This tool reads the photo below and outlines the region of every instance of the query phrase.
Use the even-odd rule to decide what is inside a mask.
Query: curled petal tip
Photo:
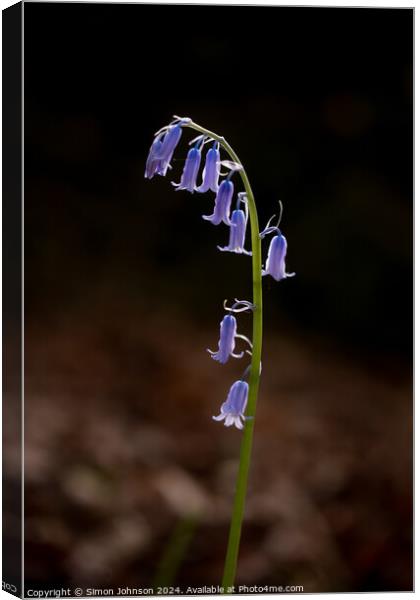
[[[240,300],[236,298],[234,300],[234,304],[230,307],[227,306],[227,299],[225,299],[223,303],[223,307],[226,311],[233,312],[241,312],[248,311],[248,310],[252,311],[255,309],[255,305],[253,303],[246,300]]]
[[[236,162],[228,160],[224,160],[220,162],[221,165],[226,167],[227,168],[231,171],[238,171],[243,169],[242,165]]]
[[[216,225],[220,224],[220,221],[217,220],[214,214],[212,215],[202,215],[202,218],[207,221],[211,222],[212,224]]]
[[[212,419],[216,421],[220,421],[224,419],[225,419],[225,415],[221,414],[217,416],[212,416]]]

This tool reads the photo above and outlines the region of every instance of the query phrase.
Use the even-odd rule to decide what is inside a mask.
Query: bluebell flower
[[[270,275],[277,281],[290,277],[294,277],[295,273],[287,273],[285,262],[287,251],[287,242],[285,237],[277,229],[278,233],[272,239],[270,243],[265,269],[261,272],[263,276]]]
[[[189,121],[186,119],[178,119],[169,125],[164,127],[156,133],[155,138],[150,149],[146,163],[145,177],[151,179],[156,173],[165,176],[168,168],[171,168],[170,162],[172,158],[175,149],[182,135],[182,125]]]
[[[174,151],[180,140],[182,133],[182,121],[175,124],[170,126],[169,126],[162,141],[161,156],[160,165],[158,173],[165,176],[168,168],[170,168],[170,164]]]
[[[155,137],[149,152],[146,163],[145,174],[145,178],[152,179],[154,175],[160,171],[161,161],[162,147],[162,143],[161,139],[163,135],[163,132]]]
[[[220,421],[224,420],[224,425],[227,427],[234,425],[239,429],[243,429],[243,423],[246,419],[245,414],[248,398],[249,387],[247,382],[240,380],[231,385],[226,401],[222,405],[220,415],[212,417],[215,421]]]
[[[229,226],[231,223],[229,215],[230,215],[230,211],[231,203],[234,191],[234,185],[229,179],[225,179],[220,185],[216,195],[214,211],[212,215],[203,215],[203,219],[210,221],[213,225],[219,225],[222,221]]]
[[[244,354],[236,355],[234,353],[237,331],[237,322],[235,317],[231,315],[225,315],[220,324],[220,336],[218,346],[218,351],[212,351],[208,349],[208,351],[211,355],[213,359],[223,364],[227,362],[230,356],[241,358]]]
[[[244,246],[246,233],[247,217],[245,212],[241,209],[237,209],[233,211],[231,218],[231,222],[229,236],[229,242],[228,246],[222,247],[218,246],[218,250],[233,252],[239,254],[243,254],[251,256],[252,252],[244,250]]]
[[[242,358],[244,352],[237,354],[234,353],[235,346],[237,337],[244,340],[250,345],[252,349],[252,344],[247,337],[237,333],[237,323],[236,318],[232,315],[226,315],[220,323],[220,336],[217,351],[207,350],[213,359],[222,364],[225,364],[231,356],[235,358]]]
[[[201,142],[197,142],[197,145],[189,150],[182,175],[181,180],[179,184],[172,182],[172,183],[177,189],[177,191],[181,190],[185,190],[189,191],[193,193],[195,189],[197,176],[200,165],[201,159],[201,148],[199,147]]]
[[[217,193],[219,185],[218,183],[220,171],[220,156],[219,143],[215,142],[212,148],[208,150],[206,157],[205,168],[204,166],[202,184],[197,189],[197,191],[202,193],[206,192],[210,189]]]

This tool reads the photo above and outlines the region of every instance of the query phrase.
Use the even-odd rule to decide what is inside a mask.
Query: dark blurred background
[[[400,590],[412,589],[412,143],[412,91],[413,11],[383,9],[26,3],[25,8],[25,162],[26,574],[29,586],[145,587],[160,581],[182,586],[220,583],[241,434],[211,421],[232,383],[247,365],[244,361],[221,366],[211,361],[204,349],[216,346],[223,298],[251,298],[251,265],[246,257],[219,253],[215,245],[227,243],[227,227],[213,227],[200,218],[212,209],[214,196],[174,192],[170,180],[179,181],[190,137],[186,130],[168,177],[144,180],[145,159],[155,131],[179,113],[226,137],[240,156],[253,186],[262,225],[284,202],[283,230],[289,242],[288,268],[298,276],[280,283],[264,278],[265,322],[263,372],[255,435],[255,447],[237,583],[304,586],[306,592]],[[240,331],[251,334],[251,316],[240,317]]]

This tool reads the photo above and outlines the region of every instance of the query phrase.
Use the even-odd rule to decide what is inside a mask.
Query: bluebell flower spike
[[[234,425],[238,429],[243,429],[243,424],[246,419],[245,412],[248,400],[249,387],[247,382],[241,380],[234,382],[230,389],[226,401],[222,404],[219,416],[213,416],[214,421],[224,421],[224,425],[227,427]]]
[[[239,358],[243,358],[244,352],[237,354],[234,352],[236,344],[236,339],[244,339],[252,347],[251,342],[244,336],[237,333],[237,322],[235,316],[231,315],[225,315],[220,324],[220,334],[218,346],[218,350],[214,351],[207,349],[213,359],[222,364],[224,364],[228,361],[230,357]]]
[[[207,151],[202,183],[197,190],[198,192],[203,193],[211,190],[216,193],[219,189],[220,161],[220,151],[218,142],[214,142],[213,147]]]
[[[285,237],[279,232],[278,234],[273,237],[270,243],[265,269],[263,269],[262,274],[263,276],[270,275],[277,281],[287,278],[295,276],[295,273],[287,273],[285,261],[287,252],[287,242]]]
[[[230,217],[230,211],[231,203],[234,191],[234,183],[228,179],[224,179],[221,183],[218,189],[215,201],[214,211],[212,215],[203,215],[203,219],[210,221],[214,225],[218,225],[222,222],[230,226],[231,222]]]

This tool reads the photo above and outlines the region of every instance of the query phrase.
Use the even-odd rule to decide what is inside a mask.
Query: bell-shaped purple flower
[[[233,252],[239,254],[243,254],[251,256],[252,252],[244,250],[244,247],[246,232],[247,219],[245,211],[241,209],[237,209],[232,212],[228,246],[222,247],[218,246],[218,250]]]
[[[245,414],[248,398],[249,387],[247,382],[240,380],[231,385],[226,401],[222,405],[220,415],[212,417],[215,421],[220,421],[224,420],[224,425],[227,427],[234,425],[239,429],[243,429],[243,423],[246,419]]]
[[[244,352],[237,354],[234,353],[236,339],[242,339],[248,343],[251,349],[252,348],[252,344],[246,336],[237,333],[237,323],[236,318],[232,315],[226,315],[220,323],[220,334],[218,346],[218,350],[214,351],[207,349],[213,359],[222,364],[225,364],[231,356],[235,358],[242,358]]]
[[[232,199],[234,191],[234,187],[233,182],[226,178],[220,185],[216,195],[214,211],[212,215],[203,215],[203,219],[210,221],[213,225],[219,225],[222,221],[229,226],[231,223],[229,216]]]
[[[152,179],[155,174],[160,171],[161,161],[162,147],[162,143],[161,139],[163,134],[158,134],[155,138],[149,151],[146,163],[145,174],[145,178]]]
[[[158,171],[157,170],[158,174],[165,176],[168,168],[170,168],[170,163],[172,159],[173,154],[182,134],[182,121],[168,127],[162,142],[160,153],[160,163]]]
[[[215,142],[212,148],[209,149],[206,156],[205,166],[203,172],[203,180],[201,185],[197,189],[197,191],[203,193],[208,191],[209,189],[217,193],[219,185],[218,183],[220,172],[220,158],[219,143]]]
[[[261,272],[263,276],[270,275],[277,281],[290,277],[294,277],[295,273],[287,273],[285,262],[287,251],[287,242],[285,237],[279,232],[273,237],[270,243],[265,269]]]
[[[220,323],[220,336],[218,346],[218,351],[212,351],[208,349],[208,351],[213,359],[223,364],[227,362],[230,356],[233,356],[239,358],[243,356],[243,352],[241,355],[234,355],[235,344],[235,340],[237,333],[237,322],[235,317],[231,315],[226,315]]]
[[[200,165],[201,159],[201,148],[196,146],[190,149],[188,153],[181,179],[180,184],[172,183],[177,189],[177,191],[181,190],[185,190],[189,191],[193,193],[195,189],[197,176]]]

